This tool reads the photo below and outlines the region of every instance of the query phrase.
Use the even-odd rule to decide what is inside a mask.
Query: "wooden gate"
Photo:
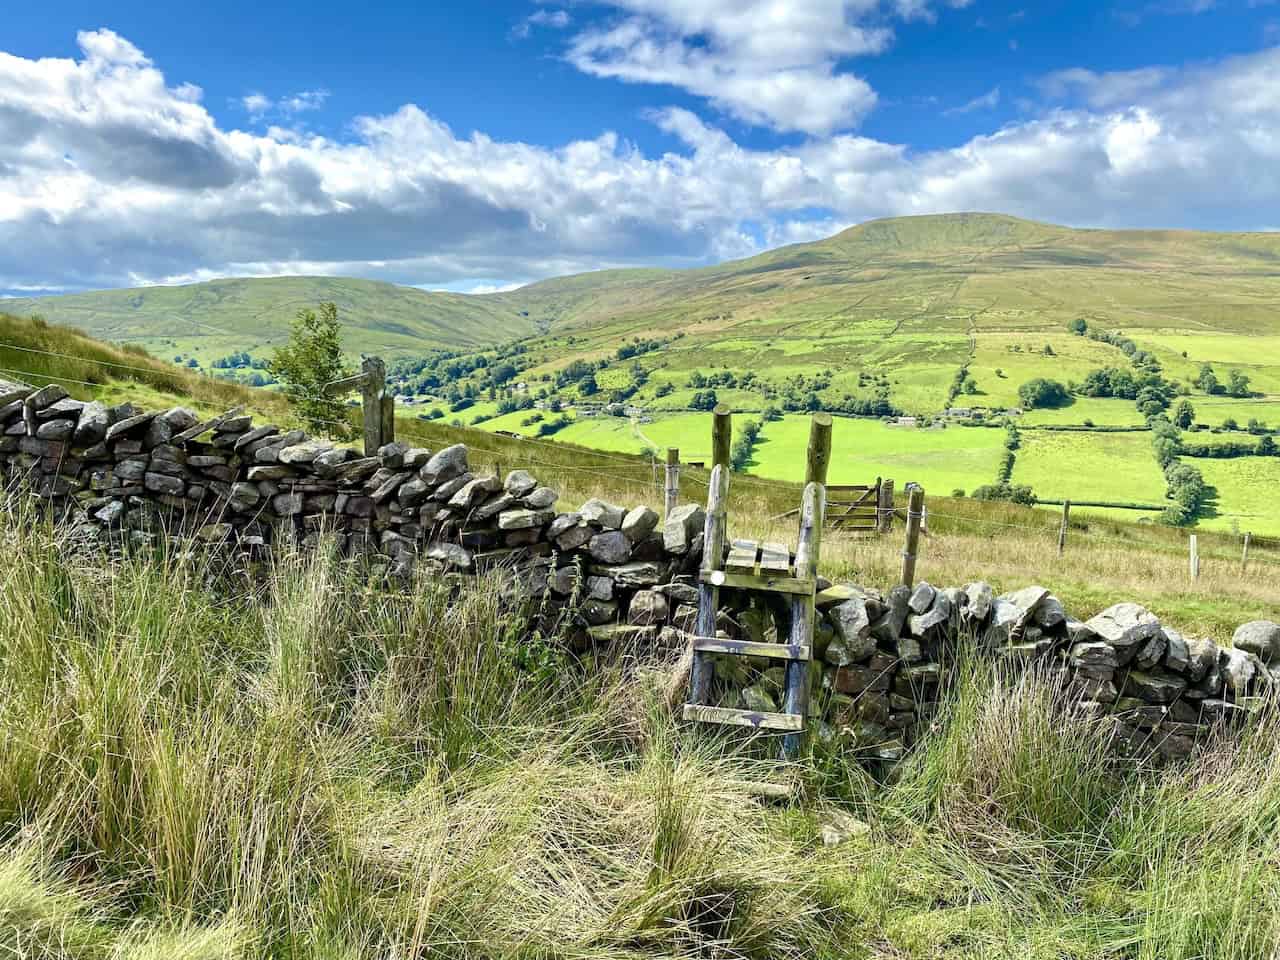
[[[831,526],[847,531],[873,533],[878,532],[882,523],[881,510],[882,479],[878,477],[873,485],[831,485],[827,487],[827,503],[826,522]]]

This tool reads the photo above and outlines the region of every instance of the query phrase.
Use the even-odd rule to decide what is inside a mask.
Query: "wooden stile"
[[[800,534],[794,562],[785,544],[734,539],[725,557],[729,466],[717,463],[712,472],[704,530],[704,555],[699,581],[699,601],[688,694],[683,719],[785,732],[782,747],[784,757],[793,756],[801,744],[807,712],[819,549],[825,508],[825,489],[821,482],[811,481],[805,487],[800,514]],[[784,712],[766,713],[713,706],[709,703],[714,672],[712,656],[758,656],[784,661]],[[721,587],[784,596],[790,614],[786,643],[766,643],[722,639],[716,635],[716,617]],[[824,446],[829,451],[829,417],[824,443],[822,422],[815,416],[809,448],[821,455],[810,458],[810,468],[825,470]]]

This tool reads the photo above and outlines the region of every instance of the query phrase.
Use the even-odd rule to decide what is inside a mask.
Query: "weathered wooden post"
[[[664,516],[670,516],[678,505],[679,491],[679,448],[667,448],[666,453],[664,511]]]
[[[921,524],[923,517],[925,492],[918,484],[910,487],[907,518],[906,539],[903,557],[901,583],[909,587],[913,586],[916,567],[917,553]]]
[[[1242,571],[1247,569],[1248,558],[1251,539],[1251,532],[1246,532],[1243,542],[1242,563]]]
[[[1071,504],[1070,500],[1064,500],[1062,517],[1058,542],[1058,552],[1060,556],[1064,554],[1067,540],[1069,517]]]
[[[730,408],[724,404],[718,404],[713,411],[712,462],[712,468],[723,465],[728,471],[731,461],[732,425]]]
[[[366,357],[362,362],[363,381],[361,385],[365,456],[375,456],[379,448],[386,442],[383,438],[387,418],[384,409],[384,399],[386,395],[385,378],[385,364],[380,357]]]
[[[1189,542],[1189,559],[1190,577],[1193,582],[1198,581],[1200,574],[1200,564],[1198,552],[1198,538],[1196,534],[1191,534]]]
[[[880,489],[878,507],[878,532],[885,535],[891,531],[894,512],[894,489],[895,483],[894,479],[883,480]]]
[[[794,575],[796,579],[817,582],[818,563],[826,500],[825,487],[819,482],[809,482],[805,487],[800,514],[800,530],[795,559]],[[808,711],[809,685],[808,663],[800,660],[787,660],[784,671],[784,709],[785,713],[806,716]],[[789,643],[794,646],[812,644],[815,612],[814,596],[792,596],[790,607]],[[783,758],[793,757],[801,746],[803,733],[788,733],[783,740]]]
[[[718,569],[723,560],[727,521],[727,503],[729,484],[729,465],[717,463],[712,470],[707,512],[704,524],[704,540],[702,570],[708,572]],[[719,586],[705,580],[700,580],[698,609],[695,637],[715,639],[716,635],[716,620],[719,603]],[[690,684],[690,704],[707,704],[713,672],[713,664],[708,657],[695,657]],[[727,425],[728,415],[726,410],[725,421]]]
[[[814,414],[811,420],[811,427],[807,451],[805,484],[816,483],[826,486],[831,449],[832,417],[829,413],[820,412]]]
[[[341,396],[359,387],[361,393],[363,435],[365,456],[374,456],[380,447],[393,441],[395,436],[394,398],[386,389],[386,369],[383,360],[377,357],[365,357],[362,362],[361,373],[325,385],[321,391],[325,396]]]

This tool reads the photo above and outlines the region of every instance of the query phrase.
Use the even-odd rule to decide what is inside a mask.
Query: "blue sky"
[[[1280,7],[1277,0],[1114,0],[1026,3],[997,0],[620,0],[547,4],[511,0],[363,5],[223,2],[172,7],[116,0],[112,3],[45,3],[7,11],[0,35],[0,291],[47,291],[278,273],[342,273],[458,290],[486,290],[568,271],[641,264],[695,265],[818,237],[871,217],[986,208],[1080,226],[1272,229],[1280,226]]]

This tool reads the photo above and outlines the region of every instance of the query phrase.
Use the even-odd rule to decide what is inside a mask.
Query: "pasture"
[[[1198,524],[1205,529],[1238,532],[1250,531],[1260,535],[1280,535],[1280,457],[1242,457],[1230,459],[1195,459],[1194,464],[1200,468],[1206,482],[1217,490],[1217,497],[1210,502],[1210,514]]]
[[[1150,434],[1144,433],[1120,433],[1023,431],[1021,448],[1017,451],[1013,479],[1014,483],[1030,485],[1039,498],[1085,500],[1162,505],[1165,499],[1166,485],[1163,475],[1152,454]]]

